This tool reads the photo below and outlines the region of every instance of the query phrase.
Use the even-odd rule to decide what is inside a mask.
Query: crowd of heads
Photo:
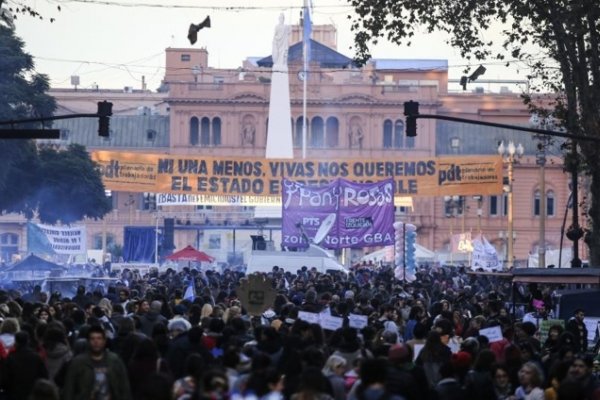
[[[80,286],[71,298],[56,292],[46,293],[40,285],[24,292],[15,289],[0,291],[0,356],[3,365],[0,382],[3,395],[9,399],[131,399],[224,399],[228,398],[355,399],[501,399],[539,398],[588,399],[600,394],[591,351],[588,346],[583,309],[577,311],[571,320],[551,325],[542,338],[541,322],[551,317],[553,287],[533,285],[522,287],[513,296],[510,281],[498,276],[467,273],[464,269],[435,267],[418,268],[415,282],[397,281],[391,268],[367,267],[344,273],[323,274],[306,267],[293,274],[276,267],[266,277],[275,292],[274,301],[254,316],[249,314],[247,301],[238,295],[244,275],[236,271],[156,270],[146,274],[124,269],[109,284],[99,287]],[[342,327],[333,331],[300,318],[302,312],[343,318]],[[349,315],[367,316],[367,325],[359,329],[350,326]],[[481,333],[494,327],[500,334],[496,339]]]

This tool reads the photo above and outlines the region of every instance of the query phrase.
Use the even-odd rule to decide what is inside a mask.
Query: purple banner
[[[394,180],[389,179],[374,183],[356,183],[343,179],[337,179],[325,186],[309,186],[284,179],[282,198],[282,245],[288,247],[308,247],[308,241],[315,242],[328,249],[372,247],[392,245],[394,241],[393,223],[394,219]]]

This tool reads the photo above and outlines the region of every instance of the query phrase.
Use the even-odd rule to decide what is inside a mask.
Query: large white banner
[[[86,253],[86,230],[85,226],[78,226],[60,227],[49,225],[29,223],[28,228],[28,248],[30,252],[41,253],[73,255],[82,254]]]
[[[472,241],[473,247],[471,267],[473,270],[482,269],[486,271],[496,271],[502,269],[502,264],[499,258],[496,250],[493,245],[491,245],[485,237],[480,236]]]

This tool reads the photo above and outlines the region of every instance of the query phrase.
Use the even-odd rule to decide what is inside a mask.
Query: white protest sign
[[[320,320],[319,314],[315,313],[307,312],[303,311],[299,311],[298,314],[298,319],[303,320],[312,324],[313,323],[319,324]]]
[[[587,339],[589,341],[594,341],[596,337],[596,332],[598,328],[598,324],[600,323],[600,318],[594,317],[585,317],[584,319],[584,323],[586,327],[588,332]]]
[[[502,331],[500,326],[495,326],[493,327],[487,328],[479,330],[479,334],[487,337],[488,338],[490,343],[501,341],[503,338]]]
[[[340,328],[342,328],[343,324],[343,318],[331,316],[329,316],[321,314],[320,317],[320,323],[321,327],[325,330],[329,330],[334,331]]]
[[[349,325],[351,328],[362,329],[368,325],[368,317],[364,315],[352,314],[351,312],[348,317],[349,319]]]
[[[414,344],[414,350],[413,361],[415,361],[419,355],[424,346],[424,344]]]
[[[446,345],[452,350],[450,351],[454,354],[459,352],[460,350],[460,343],[455,342],[451,342]]]

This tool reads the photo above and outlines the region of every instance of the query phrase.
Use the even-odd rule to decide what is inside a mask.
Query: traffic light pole
[[[563,132],[513,125],[476,120],[433,114],[420,114],[418,110],[418,102],[410,101],[404,103],[407,129],[405,134],[410,137],[416,136],[416,124],[413,123],[418,119],[435,119],[466,123],[475,125],[495,127],[528,132],[541,134],[550,136],[566,138],[576,140],[590,141],[600,143],[600,138],[596,137],[582,136]],[[410,127],[414,125],[414,131],[411,132]]]
[[[579,259],[578,242],[583,236],[583,231],[579,225],[578,218],[578,199],[577,195],[578,185],[578,164],[577,141],[584,141],[600,143],[600,137],[582,136],[563,132],[519,126],[467,119],[442,115],[430,114],[419,114],[419,103],[412,100],[404,103],[404,114],[406,117],[406,136],[411,137],[416,137],[416,120],[420,118],[429,119],[437,119],[471,124],[483,126],[488,126],[541,134],[549,136],[566,138],[572,141],[571,155],[574,165],[570,165],[570,169],[572,183],[573,205],[573,211],[572,224],[567,233],[567,237],[573,241],[573,258],[571,262],[571,266],[576,268],[581,266],[581,260]]]
[[[98,103],[98,113],[92,113],[73,114],[57,116],[34,118],[16,120],[0,121],[0,126],[7,125],[13,125],[11,129],[0,129],[0,139],[60,139],[60,129],[22,129],[14,128],[14,125],[26,123],[45,122],[57,120],[79,118],[99,118],[99,130],[98,132],[100,136],[109,136],[109,118],[112,114],[112,103],[105,101]]]

